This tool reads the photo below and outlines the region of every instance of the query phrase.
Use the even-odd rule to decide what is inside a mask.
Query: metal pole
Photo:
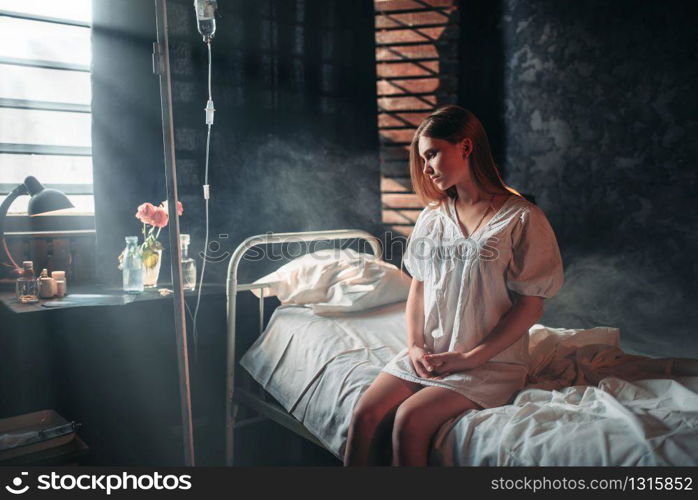
[[[166,0],[155,0],[156,13],[157,41],[154,54],[154,67],[159,75],[161,102],[163,139],[169,220],[169,240],[172,259],[172,272],[174,296],[174,320],[178,356],[180,397],[185,466],[195,466],[192,419],[191,396],[186,331],[186,322],[184,296],[182,282],[181,251],[179,241],[180,233],[177,212],[178,199],[175,155],[170,73]]]

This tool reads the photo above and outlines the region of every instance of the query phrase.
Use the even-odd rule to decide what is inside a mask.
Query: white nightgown
[[[517,195],[511,195],[491,219],[466,239],[458,223],[453,199],[449,198],[440,204],[432,202],[419,214],[403,258],[403,263],[413,278],[424,282],[424,338],[427,349],[434,353],[453,351],[465,352],[473,348],[494,329],[503,314],[510,309],[516,294],[550,298],[558,292],[564,282],[563,265],[555,234],[544,212],[536,205]],[[485,408],[497,407],[508,403],[515,393],[525,386],[528,370],[528,346],[529,336],[527,332],[514,343],[479,367],[455,373],[438,380],[420,378],[414,370],[406,347],[381,369],[395,376],[424,385],[444,387],[458,392]]]

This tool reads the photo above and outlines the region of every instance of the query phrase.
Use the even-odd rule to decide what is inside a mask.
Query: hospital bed
[[[255,421],[254,417],[247,421],[236,421],[240,408],[249,408],[263,417],[278,423],[297,434],[320,446],[325,446],[295,418],[276,402],[267,397],[267,393],[244,372],[239,374],[240,370],[236,358],[236,328],[237,294],[241,292],[267,288],[271,283],[238,284],[238,269],[240,262],[250,248],[259,245],[281,244],[289,242],[309,242],[327,240],[342,240],[354,238],[362,238],[368,242],[375,256],[381,256],[380,240],[363,230],[332,230],[323,231],[276,233],[268,233],[249,237],[238,246],[232,255],[228,267],[226,289],[227,311],[227,353],[226,376],[226,419],[225,423],[226,443],[226,465],[233,465],[234,429]],[[264,332],[264,298],[263,293],[259,300],[259,334]],[[236,384],[240,377],[242,383]]]
[[[673,359],[626,355],[620,348],[620,333],[617,328],[599,327],[583,330],[552,328],[537,324],[529,330],[530,372],[527,386],[502,407],[480,410],[470,410],[444,423],[435,435],[429,458],[429,465],[698,465],[698,376],[672,376]],[[325,449],[341,460],[353,407],[388,360],[404,347],[405,301],[334,316],[318,316],[309,307],[281,304],[264,324],[264,293],[259,297],[259,334],[238,362],[236,355],[236,333],[237,293],[268,288],[271,282],[238,283],[238,266],[248,250],[254,246],[323,240],[364,239],[377,257],[382,255],[379,240],[360,229],[255,235],[243,241],[233,253],[228,267],[227,304],[226,464],[234,465],[234,430],[267,418]]]

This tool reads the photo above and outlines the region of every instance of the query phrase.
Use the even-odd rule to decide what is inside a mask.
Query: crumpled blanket
[[[555,390],[574,385],[597,385],[606,377],[613,376],[629,381],[652,378],[670,378],[672,365],[674,358],[653,358],[635,355],[629,355],[616,346],[600,344],[592,344],[579,347],[564,347],[558,349],[553,359],[542,369],[536,373],[529,375],[526,388],[536,388],[550,390]]]
[[[467,412],[446,422],[435,435],[429,461],[431,465],[538,466],[698,466],[698,376],[678,376],[673,368],[681,361],[684,372],[698,375],[698,361],[681,358],[656,358],[626,354],[619,346],[618,329],[598,328],[587,330],[582,337],[579,331],[547,328],[536,324],[531,330],[531,366],[528,385],[518,393],[511,404],[496,408]]]
[[[535,323],[529,331],[529,350],[530,356],[528,380],[526,388],[537,388],[550,390],[559,389],[573,385],[596,385],[606,376],[615,376],[629,381],[647,378],[662,378],[670,375],[674,358],[655,358],[627,354],[620,347],[620,332],[618,328],[606,327],[597,327],[585,330],[554,328]]]
[[[576,385],[559,390],[524,389],[510,405],[479,411],[469,411],[445,423],[436,434],[429,461],[430,465],[540,466],[698,466],[698,377],[677,377],[673,379],[645,379],[632,382],[610,376],[600,380],[598,386]]]

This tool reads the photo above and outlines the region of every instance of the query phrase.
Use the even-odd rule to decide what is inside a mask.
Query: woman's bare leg
[[[381,435],[387,433],[389,438],[392,420],[399,405],[422,387],[421,385],[398,378],[386,372],[381,372],[360,398],[354,410],[349,430],[343,462],[345,466],[356,465],[369,465],[376,462],[376,451],[372,445],[381,441]]]
[[[426,466],[431,441],[436,432],[445,421],[460,414],[469,409],[482,409],[481,406],[453,390],[440,387],[428,386],[411,396],[398,407],[393,428],[393,454],[392,465],[417,466]]]

